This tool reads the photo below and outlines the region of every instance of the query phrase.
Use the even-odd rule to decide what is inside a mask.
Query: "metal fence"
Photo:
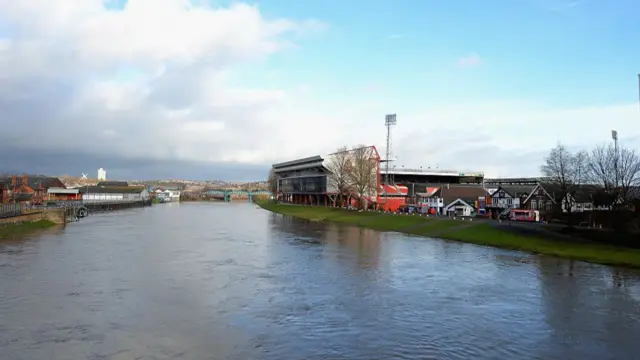
[[[16,216],[22,214],[24,207],[22,204],[18,203],[16,204],[4,204],[0,205],[0,218],[4,218]]]

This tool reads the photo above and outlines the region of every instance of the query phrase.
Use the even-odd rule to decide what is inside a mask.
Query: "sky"
[[[367,0],[267,0],[255,2],[190,0],[0,0],[0,171],[80,175],[106,168],[110,178],[173,178],[243,180],[264,179],[272,163],[331,152],[343,145],[373,144],[384,154],[386,143],[385,114],[397,113],[397,123],[392,132],[392,151],[397,166],[482,171],[489,177],[537,176],[545,154],[559,142],[573,149],[588,149],[611,140],[611,130],[618,130],[621,145],[635,149],[640,146],[640,113],[637,75],[640,71],[639,1],[491,0]]]

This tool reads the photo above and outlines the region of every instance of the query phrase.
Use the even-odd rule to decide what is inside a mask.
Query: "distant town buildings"
[[[107,174],[105,169],[101,168],[99,168],[98,171],[97,178],[99,181],[103,181],[107,180]]]

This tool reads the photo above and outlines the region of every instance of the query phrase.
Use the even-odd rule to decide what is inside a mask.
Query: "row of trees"
[[[362,145],[359,145],[354,147],[342,146],[329,156],[326,165],[328,172],[327,181],[327,193],[334,206],[345,203],[350,203],[351,199],[355,199],[361,208],[367,208],[369,205],[369,199],[375,194],[377,189],[380,158],[374,147]],[[278,192],[277,177],[271,168],[269,175],[269,183],[270,191],[274,194]]]
[[[595,194],[610,195],[605,197],[611,201],[607,204],[597,204],[612,207],[625,205],[637,200],[640,195],[640,158],[635,150],[624,147],[617,147],[613,144],[603,145],[598,145],[590,151],[584,150],[572,151],[562,144],[559,144],[553,148],[545,159],[541,169],[544,176],[548,177],[550,182],[554,183],[565,196],[563,206],[565,211],[570,213],[576,202],[576,192],[585,190]]]

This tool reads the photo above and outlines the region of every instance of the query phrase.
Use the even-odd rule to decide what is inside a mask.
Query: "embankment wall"
[[[34,211],[30,212],[26,212],[20,215],[11,217],[5,218],[0,219],[0,224],[15,224],[27,222],[34,222],[42,220],[47,220],[52,222],[56,224],[65,224],[66,222],[65,209],[45,209],[43,210]]]

